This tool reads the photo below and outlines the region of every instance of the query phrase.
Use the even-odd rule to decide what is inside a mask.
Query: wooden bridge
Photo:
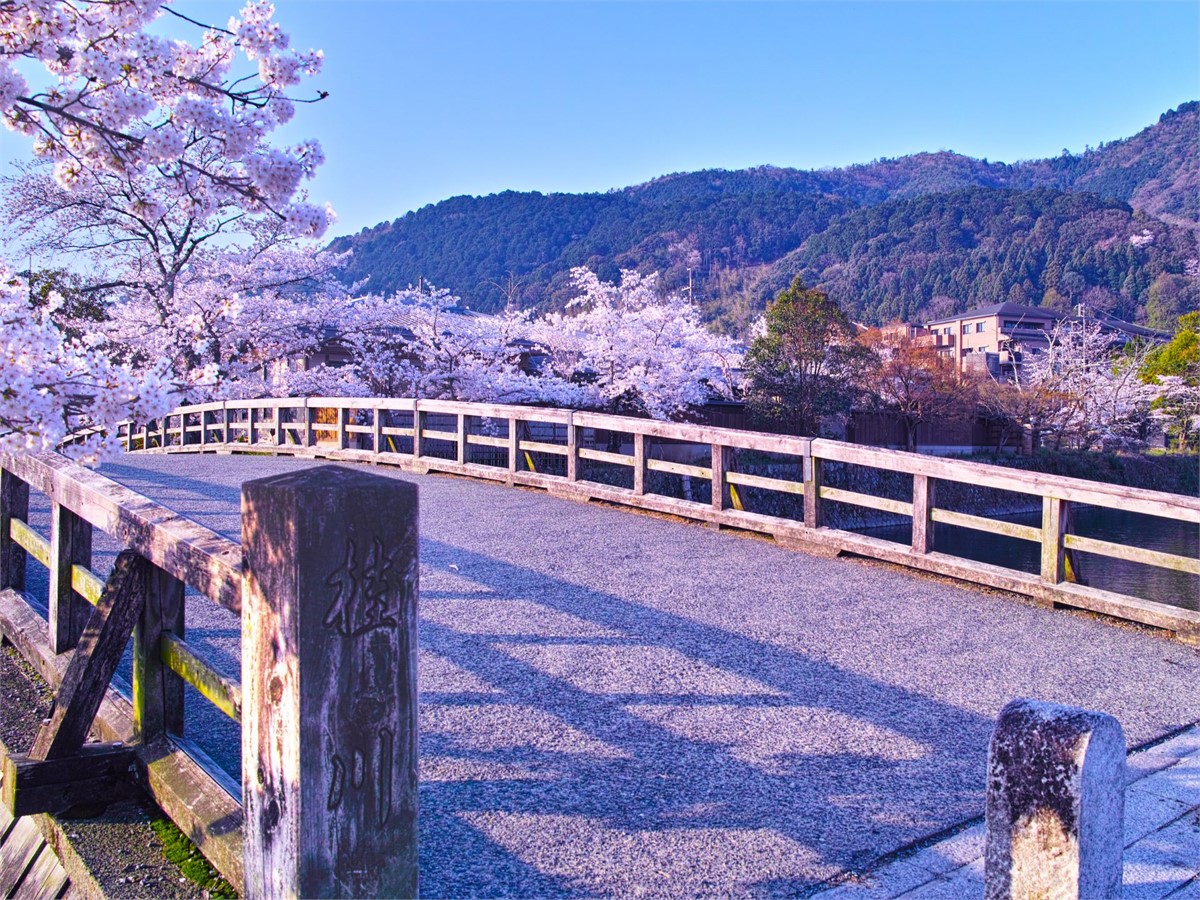
[[[791,438],[563,410],[426,401],[316,398],[219,403],[180,409],[161,421],[123,427],[120,436],[129,450],[168,453],[265,453],[383,464],[418,473],[441,472],[536,488],[576,500],[595,499],[769,535],[786,546],[861,555],[1023,594],[1044,603],[1074,606],[1166,629],[1187,643],[1200,640],[1200,613],[1068,582],[1066,568],[1071,550],[1105,555],[1199,575],[1197,560],[1070,533],[1070,504],[1089,504],[1200,524],[1200,500],[812,439]],[[64,685],[53,730],[29,756],[6,767],[5,797],[18,811],[106,790],[131,761],[157,802],[238,888],[248,887],[242,787],[220,771],[182,732],[185,681],[235,722],[268,715],[262,695],[243,710],[243,684],[222,674],[183,638],[184,586],[240,616],[245,592],[242,546],[101,476],[53,455],[3,457],[0,493],[0,630],[53,686]],[[1041,570],[1035,575],[951,556],[935,547],[933,524],[940,522],[1041,544]],[[1028,496],[1044,510],[1040,529],[937,506],[937,489],[944,481],[983,486]],[[134,567],[142,590],[137,610],[123,613],[133,634],[132,699],[106,689],[124,640],[121,628],[84,630],[96,603],[119,619],[120,580]],[[822,524],[831,502],[912,517],[912,543],[907,547]],[[831,462],[911,475],[911,499],[877,496],[824,485],[821,473]],[[81,785],[76,771],[56,782],[46,763],[80,757],[91,711],[97,736],[122,747],[89,750],[99,761]],[[109,534],[130,551],[107,580],[91,571],[93,528]],[[37,615],[21,593],[30,556],[49,569],[48,622]],[[754,512],[755,491],[800,497],[802,520]],[[52,513],[49,539],[28,525],[30,488],[48,497]],[[778,465],[795,467],[795,479],[739,471],[750,454],[766,455]],[[655,493],[651,473],[690,480],[692,500]],[[243,772],[264,771],[244,758]],[[84,638],[88,654],[71,653]]]

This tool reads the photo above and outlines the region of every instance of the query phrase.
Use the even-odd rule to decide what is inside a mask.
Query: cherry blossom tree
[[[404,290],[389,297],[367,296],[346,305],[338,316],[338,338],[352,355],[358,382],[366,386],[368,393],[379,396],[406,396],[483,402],[576,404],[582,397],[582,391],[552,373],[533,373],[520,363],[535,346],[531,340],[533,325],[528,313],[511,310],[501,315],[482,315],[465,308],[459,298],[441,289]]]
[[[643,276],[633,271],[623,271],[619,284],[606,283],[586,268],[575,268],[570,275],[580,293],[561,314],[551,314],[534,327],[532,334],[548,351],[551,369],[561,380],[581,385],[585,404],[612,410],[645,413],[656,418],[668,418],[717,394],[731,393],[734,369],[741,361],[731,339],[706,330],[695,307],[680,295],[660,293],[656,276]]]
[[[165,364],[158,363],[137,367],[113,363],[91,338],[69,338],[51,319],[64,303],[60,293],[51,292],[45,305],[31,304],[28,284],[0,266],[0,327],[4,331],[0,349],[0,452],[36,451],[54,448],[71,432],[92,427],[99,428],[85,440],[64,449],[70,456],[91,463],[116,451],[116,436],[103,428],[127,415],[148,419],[167,413],[175,401]]]
[[[306,248],[270,244],[241,250],[228,248],[198,252],[175,277],[169,291],[132,290],[108,306],[109,321],[101,325],[114,355],[134,361],[165,359],[178,382],[187,386],[188,400],[253,396],[290,391],[291,383],[275,363],[312,352],[329,326],[339,318],[349,292],[335,275],[345,255],[316,252]]]
[[[252,322],[260,337],[280,324],[246,314],[246,297],[270,297],[269,284],[241,294],[229,270],[249,266],[245,254],[262,261],[278,248],[283,236],[320,237],[330,221],[329,211],[309,204],[299,187],[324,159],[316,141],[278,148],[268,143],[272,130],[292,118],[297,100],[288,92],[320,68],[321,54],[293,52],[268,3],[251,2],[224,27],[203,27],[196,45],[152,34],[147,29],[160,15],[200,26],[167,0],[0,0],[0,116],[8,128],[31,137],[35,155],[52,167],[52,174],[26,169],[10,186],[9,219],[43,247],[87,256],[88,271],[96,273],[85,293],[119,292],[124,304],[112,315],[116,339],[134,314],[156,313],[143,320],[156,335],[126,349],[135,358],[157,358],[152,351],[170,349],[174,372],[195,381],[197,371],[213,377],[234,355],[222,352],[231,343],[220,322]],[[57,388],[50,369],[41,371],[41,396],[77,403],[75,371],[67,367]],[[243,256],[219,265],[208,244],[237,230]],[[71,340],[64,338],[55,352],[44,346],[48,359],[76,360]],[[31,86],[26,78],[32,63],[42,64],[48,84]],[[69,404],[56,408],[55,420],[72,417]],[[181,346],[180,336],[190,331],[190,349]],[[34,428],[28,421],[13,430]]]
[[[1164,393],[1164,385],[1141,378],[1149,348],[1145,343],[1131,342],[1120,349],[1099,323],[1064,318],[1049,334],[1049,348],[1039,353],[1028,353],[1015,373],[1008,401],[1009,411],[1024,427],[1032,429],[1055,449],[1127,449],[1143,446],[1154,403]]]
[[[87,184],[100,174],[122,174],[133,184],[153,184],[135,199],[152,215],[159,205],[175,199],[192,205],[203,215],[232,200],[250,212],[272,214],[297,234],[321,236],[327,223],[325,211],[296,198],[301,183],[324,160],[318,143],[310,141],[282,149],[266,143],[271,132],[294,116],[296,98],[288,95],[305,76],[318,73],[323,58],[319,52],[297,53],[273,17],[274,6],[260,0],[248,4],[223,27],[203,27],[166,0],[5,0],[0,3],[0,115],[9,129],[33,138],[35,155],[53,162],[56,181],[68,188]],[[148,28],[162,15],[201,27],[196,45],[150,33]],[[48,84],[31,86],[17,66],[29,60],[45,68]]]

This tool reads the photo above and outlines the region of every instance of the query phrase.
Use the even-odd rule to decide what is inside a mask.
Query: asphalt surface
[[[812,558],[757,539],[527,491],[442,476],[410,476],[380,467],[371,471],[414,481],[421,490],[421,892],[425,896],[791,895],[982,814],[987,745],[994,717],[1010,698],[1027,696],[1107,711],[1121,720],[1131,748],[1200,720],[1200,652],[1153,632],[853,560]],[[102,468],[104,474],[236,539],[240,482],[315,464],[284,457],[127,456]],[[237,620],[202,600],[188,609],[188,641],[199,643],[219,667],[238,673]],[[193,696],[187,721],[191,736],[236,774],[238,731]]]

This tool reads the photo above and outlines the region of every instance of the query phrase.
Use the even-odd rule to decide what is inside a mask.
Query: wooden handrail
[[[558,408],[404,398],[314,397],[233,401],[182,408],[174,414],[204,410],[226,423],[213,428],[224,451],[247,449],[347,460],[369,459],[417,472],[439,471],[544,488],[561,494],[597,499],[770,534],[784,541],[885,558],[894,557],[854,533],[825,527],[822,504],[836,502],[913,518],[913,543],[902,559],[904,564],[1031,595],[1045,601],[1115,609],[1111,593],[1065,582],[1072,572],[1069,555],[1079,550],[1191,573],[1199,563],[1186,557],[1069,535],[1069,506],[1085,504],[1200,524],[1200,499],[972,462],[869,447],[830,440],[779,435]],[[1042,543],[1044,563],[1041,579],[1010,571],[934,552],[934,522]],[[1068,517],[1054,526],[1059,532],[937,507],[936,483],[956,482],[1034,497]],[[908,474],[914,481],[913,502],[822,485],[822,465],[840,463]],[[1187,640],[1200,640],[1200,612],[1129,597],[1128,618],[1171,628]],[[746,510],[738,486],[804,497],[804,523]],[[646,489],[651,472],[712,483],[713,501],[702,503],[663,496]],[[756,451],[797,462],[796,478],[737,472],[732,451]],[[581,461],[632,470],[632,489],[590,481],[582,475]],[[157,450],[164,428],[154,423],[146,426],[125,425],[122,434],[143,449]],[[267,443],[249,423],[250,412],[273,409],[276,433]],[[658,459],[649,447],[695,444],[696,460]],[[213,441],[189,443],[181,426],[173,451],[214,449]],[[590,436],[595,431],[626,436],[620,453]],[[506,436],[472,434],[481,419],[509,429]],[[474,462],[480,448],[506,456],[508,465]],[[384,424],[388,412],[410,413],[410,426]],[[284,409],[303,409],[302,422],[281,422]],[[546,472],[534,455],[564,460]],[[337,411],[337,415],[317,424],[315,410]],[[550,427],[559,430],[552,438],[537,433]],[[409,439],[411,448],[402,450],[398,438]],[[298,435],[294,444],[280,436]]]

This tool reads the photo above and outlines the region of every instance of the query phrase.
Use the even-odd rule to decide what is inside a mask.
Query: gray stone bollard
[[[1107,714],[1021,698],[1007,704],[1001,712],[989,748],[986,812],[985,897],[989,900],[1013,898],[1053,898],[1093,900],[1121,897],[1126,746],[1120,722]]]
[[[416,485],[338,466],[324,466],[245,483],[242,494],[244,575],[242,602],[243,770],[245,896],[251,899],[284,897],[415,897],[417,892],[417,661],[418,519]]]

